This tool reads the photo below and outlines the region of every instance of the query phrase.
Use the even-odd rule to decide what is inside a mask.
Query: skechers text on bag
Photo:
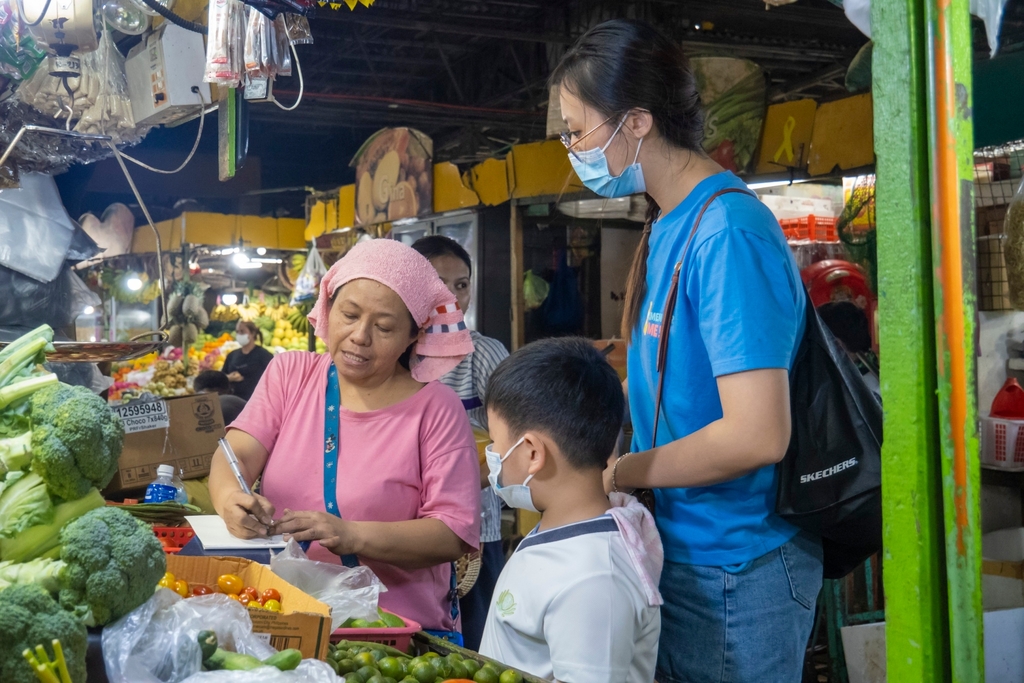
[[[777,470],[776,513],[791,524],[821,537],[824,551],[824,577],[842,578],[881,548],[881,470],[882,406],[864,382],[859,371],[816,312],[807,295],[805,329],[790,376],[790,394],[792,429],[790,445]],[[652,447],[656,444],[671,321],[678,294],[682,257],[675,267],[662,318],[662,328],[657,357],[658,385],[656,395]],[[699,212],[683,252],[684,257],[707,209],[720,195],[736,192],[750,194],[741,189],[725,189],[714,194]]]

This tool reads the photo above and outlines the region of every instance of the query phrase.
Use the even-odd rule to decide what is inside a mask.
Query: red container
[[[825,217],[810,215],[804,218],[790,219],[783,219],[779,221],[787,240],[795,241],[838,242],[838,235],[836,225],[837,219],[833,217]]]
[[[413,634],[422,630],[422,626],[414,621],[396,614],[405,622],[406,626],[401,628],[340,628],[334,631],[331,636],[331,642],[337,643],[341,640],[378,643],[389,646],[404,652],[408,652]]]
[[[190,527],[153,527],[153,531],[164,547],[165,553],[176,553],[182,549],[195,535],[194,530]]]

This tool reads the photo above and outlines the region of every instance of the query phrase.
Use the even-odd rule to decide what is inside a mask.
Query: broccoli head
[[[22,655],[23,651],[41,645],[51,654],[51,640],[58,639],[61,643],[68,670],[73,683],[85,683],[86,676],[87,631],[85,625],[58,605],[45,590],[34,584],[16,584],[0,591],[0,651],[0,681],[7,683],[39,683],[36,674]]]
[[[107,485],[116,473],[124,439],[124,429],[121,420],[109,409],[104,400],[84,387],[59,384],[34,393],[31,398],[32,446],[32,469],[43,477],[51,494],[65,500],[74,500],[82,497],[93,487],[101,489]]]
[[[122,510],[112,507],[93,509],[66,525],[60,533],[61,560],[65,565],[61,573],[59,599],[63,607],[74,612],[88,623],[103,625],[121,617],[141,605],[153,595],[158,582],[166,571],[166,560],[163,548],[149,526]]]

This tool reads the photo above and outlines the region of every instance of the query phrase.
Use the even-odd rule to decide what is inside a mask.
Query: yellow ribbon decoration
[[[776,152],[773,158],[774,163],[778,163],[783,154],[786,154],[788,163],[792,164],[794,157],[793,145],[791,137],[797,123],[793,116],[789,116],[786,121],[783,128],[783,140]]]

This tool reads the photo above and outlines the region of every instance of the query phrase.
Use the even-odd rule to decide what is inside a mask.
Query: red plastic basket
[[[783,219],[779,221],[787,240],[796,241],[837,242],[838,236],[836,225],[837,220],[833,217],[825,217],[810,215],[804,218],[788,219]]]
[[[396,614],[407,624],[403,628],[340,628],[334,631],[331,636],[331,642],[336,643],[341,640],[378,643],[389,646],[404,652],[409,650],[413,634],[422,630],[422,626],[414,621]]]
[[[192,539],[195,534],[194,530],[190,527],[153,527],[153,531],[164,547],[165,553],[177,553]]]

